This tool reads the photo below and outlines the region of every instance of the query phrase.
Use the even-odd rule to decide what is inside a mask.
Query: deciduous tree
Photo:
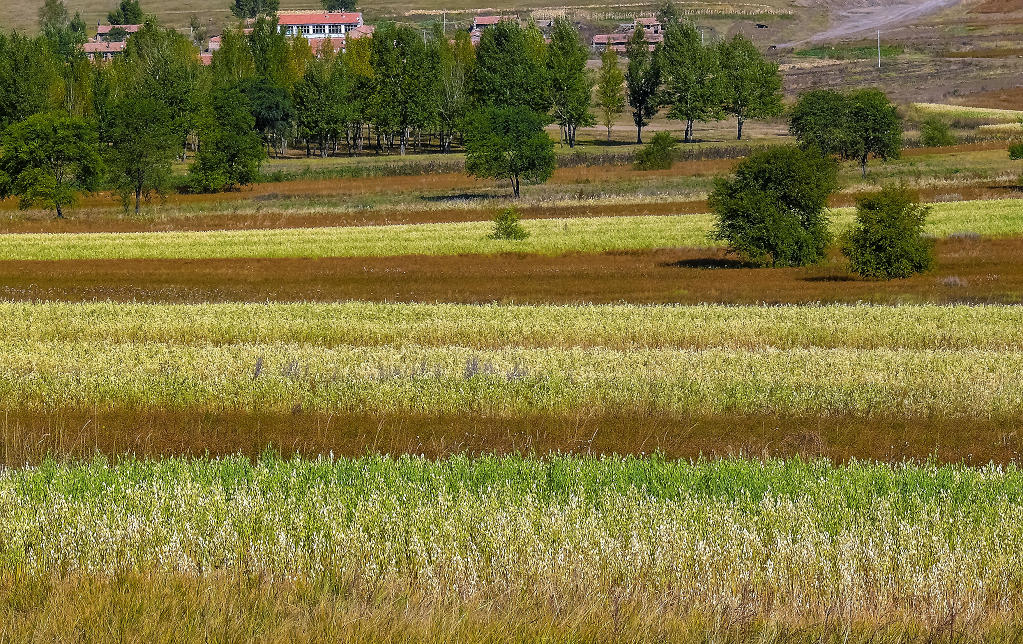
[[[607,140],[611,142],[611,135],[612,127],[617,116],[623,112],[625,108],[624,75],[619,66],[618,57],[616,53],[611,47],[607,47],[601,56],[601,65],[597,85],[597,104],[600,110],[601,124],[607,129]]]
[[[115,9],[108,13],[107,18],[110,25],[131,25],[142,24],[143,20],[143,13],[140,5],[139,0],[120,0],[119,4]]]
[[[700,33],[691,22],[667,23],[664,41],[659,49],[660,67],[664,85],[661,97],[664,104],[668,106],[668,118],[686,121],[685,142],[692,142],[694,123],[719,119],[722,114],[721,70],[716,47],[702,45]]]
[[[571,147],[575,145],[577,127],[594,125],[595,120],[590,110],[593,84],[586,70],[588,51],[581,41],[578,32],[569,21],[563,18],[557,18],[554,23],[550,43],[547,49],[547,63],[554,117],[561,128],[564,141]]]
[[[626,78],[628,101],[632,109],[633,120],[637,129],[637,143],[642,144],[642,129],[657,112],[659,108],[660,68],[657,56],[650,50],[642,27],[638,27],[629,41],[626,51],[628,59]]]
[[[766,60],[751,41],[738,33],[730,40],[722,42],[719,47],[722,75],[722,97],[725,112],[734,115],[737,121],[737,139],[742,140],[744,122],[748,119],[759,119],[777,116],[782,113],[782,83],[777,65]]]
[[[101,175],[102,167],[95,130],[88,122],[81,118],[54,111],[34,115],[8,128],[0,142],[0,196],[18,196],[20,208],[28,208],[36,205],[55,210],[57,218],[64,218],[64,209],[76,203],[79,193],[95,191]]]
[[[466,171],[475,176],[509,181],[515,198],[519,197],[521,180],[530,183],[543,183],[553,174],[556,160],[552,141],[544,130],[545,117],[521,106],[517,107],[497,107],[475,112],[466,133]]]

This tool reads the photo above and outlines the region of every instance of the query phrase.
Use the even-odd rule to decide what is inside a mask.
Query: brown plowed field
[[[737,455],[827,457],[841,462],[851,458],[896,461],[934,457],[944,461],[980,464],[989,462],[1006,463],[1023,457],[1023,419],[995,421],[929,418],[903,419],[836,417],[792,417],[727,415],[674,417],[654,415],[625,415],[588,417],[530,416],[507,419],[485,418],[469,415],[437,416],[383,416],[308,414],[271,415],[161,411],[118,410],[50,413],[9,411],[4,418],[0,464],[17,465],[37,462],[46,456],[88,459],[96,454],[141,456],[259,454],[269,447],[285,454],[359,456],[367,453],[412,454],[441,457],[457,454],[529,453],[649,454],[658,452],[672,459]]]
[[[753,269],[740,266],[719,251],[704,249],[667,249],[658,251],[546,256],[508,254],[493,256],[413,256],[370,258],[286,259],[21,261],[0,262],[0,298],[20,300],[100,300],[176,302],[232,301],[334,301],[338,300],[557,303],[606,302],[662,303],[726,302],[730,303],[878,302],[1020,302],[1023,295],[1023,239],[961,239],[939,241],[936,271],[904,280],[882,282],[853,279],[841,258],[836,256],[818,267],[783,269]]]

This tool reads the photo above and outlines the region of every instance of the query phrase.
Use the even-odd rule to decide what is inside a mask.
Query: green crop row
[[[172,305],[116,303],[0,303],[0,336],[10,343],[30,342],[153,343],[212,345],[277,343],[314,345],[319,347],[401,345],[478,347],[601,347],[623,350],[641,348],[726,349],[791,348],[1023,350],[1023,308],[1012,306],[869,306],[821,305],[799,306],[634,306],[630,305],[550,306],[461,305],[453,304],[321,303]]]
[[[625,250],[643,250],[671,247],[713,247],[718,244],[708,237],[713,227],[712,215],[682,215],[678,216],[635,216],[532,220],[524,222],[531,235],[525,241],[489,240],[492,224],[485,222],[322,228],[180,232],[29,234],[0,234],[0,260],[24,260],[151,258],[363,257],[367,256],[481,254],[512,252],[547,254]],[[990,236],[1011,236],[1023,234],[1023,201],[1010,199],[935,204],[926,229],[938,238],[962,232]],[[837,232],[847,227],[853,219],[852,209],[833,210],[833,225]]]
[[[0,471],[0,571],[58,576],[172,572],[201,577],[223,575],[404,589],[412,594],[469,599],[523,594],[562,598],[581,588],[594,595],[642,597],[689,609],[829,620],[910,612],[927,622],[940,623],[950,615],[963,622],[1017,613],[1023,599],[1023,476],[1018,469],[949,467],[786,461],[667,462],[659,459],[501,458],[454,458],[438,462],[412,457],[282,461],[269,455],[255,463],[242,459],[97,462]]]

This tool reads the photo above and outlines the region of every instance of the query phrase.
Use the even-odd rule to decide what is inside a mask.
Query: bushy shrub
[[[490,238],[498,240],[523,240],[527,238],[530,233],[524,229],[520,222],[520,214],[517,209],[513,207],[509,207],[500,211],[494,220],[495,226]]]
[[[1017,142],[1010,145],[1008,149],[1010,159],[1014,160],[1018,160],[1023,159],[1023,142]]]
[[[853,271],[863,277],[874,279],[904,278],[930,269],[934,263],[933,242],[923,236],[923,227],[930,208],[919,203],[915,194],[900,186],[886,186],[878,193],[862,197],[858,201],[856,222],[851,230],[844,235],[841,252],[848,258]]]
[[[675,150],[677,143],[669,132],[659,132],[636,154],[635,168],[641,170],[655,170],[670,169],[673,163]]]
[[[737,166],[734,177],[717,179],[708,203],[717,217],[714,238],[727,242],[729,251],[739,255],[744,261],[763,266],[795,266],[815,263],[824,257],[831,238],[825,209],[827,197],[837,186],[837,163],[813,149],[805,149],[794,146],[775,146],[754,152]]]
[[[937,116],[930,116],[921,123],[921,141],[924,146],[929,147],[938,147],[954,145],[956,141],[949,124]]]

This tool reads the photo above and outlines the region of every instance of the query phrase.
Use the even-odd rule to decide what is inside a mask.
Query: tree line
[[[432,145],[444,150],[465,146],[467,172],[508,181],[516,196],[521,182],[543,181],[554,171],[554,153],[544,127],[557,123],[563,144],[575,146],[578,128],[596,125],[595,107],[607,131],[629,101],[638,130],[660,109],[687,122],[687,139],[692,137],[692,124],[733,113],[742,121],[772,115],[781,109],[777,67],[765,61],[749,41],[739,36],[724,43],[704,46],[694,25],[667,15],[665,42],[650,53],[639,30],[633,38],[624,75],[614,52],[606,52],[598,75],[585,69],[589,53],[572,22],[555,20],[548,39],[537,27],[506,20],[485,30],[476,47],[464,29],[452,34],[392,23],[380,24],[371,37],[349,40],[341,53],[326,39],[315,57],[307,39],[287,37],[279,31],[269,2],[254,2],[254,21],[225,30],[209,67],[199,63],[202,34],[185,35],[144,16],[137,0],[122,0],[107,16],[113,24],[145,23],[127,42],[123,53],[108,63],[92,64],[82,52],[86,27],[79,16],[71,16],[62,0],[45,0],[39,16],[41,35],[0,34],[0,195],[18,195],[26,207],[36,203],[62,213],[78,193],[105,184],[138,212],[141,203],[169,188],[174,161],[188,164],[185,189],[216,192],[254,181],[262,159],[301,144],[307,154],[358,153],[369,147],[398,154]]]

